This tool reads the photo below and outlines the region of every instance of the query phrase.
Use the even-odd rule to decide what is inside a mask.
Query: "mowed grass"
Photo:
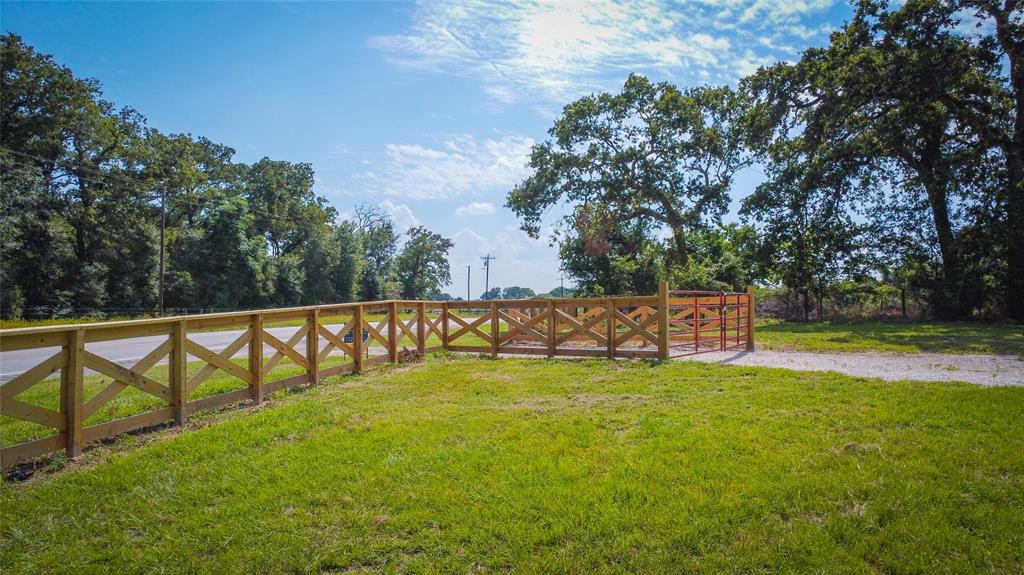
[[[266,406],[208,415],[190,424],[186,433],[168,430],[88,451],[84,459],[57,472],[0,487],[0,560],[6,573],[160,572],[165,573],[492,573],[496,572],[721,573],[819,572],[838,573],[1018,573],[1024,563],[1024,389],[924,383],[888,383],[829,374],[693,363],[442,358],[420,365],[337,379],[303,393],[277,394]]]
[[[815,322],[805,323],[768,320],[757,325],[756,343],[759,348],[786,351],[837,352],[859,352],[878,351],[904,353],[1001,354],[1024,356],[1024,326],[1011,324],[894,322]]]

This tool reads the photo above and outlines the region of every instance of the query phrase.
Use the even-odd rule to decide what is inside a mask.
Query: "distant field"
[[[960,354],[969,353],[1024,355],[1024,326],[1009,324],[890,322],[815,322],[807,323],[768,321],[758,323],[755,342],[761,348],[785,351],[840,352],[877,351],[907,353],[927,352]]]
[[[146,319],[138,317],[108,317],[104,318],[68,318],[46,319],[0,319],[0,329],[9,329],[29,327],[38,327],[56,325],[65,325],[129,320],[134,319]]]
[[[111,317],[107,318],[71,318],[36,320],[24,320],[0,319],[0,329],[7,329],[61,325],[74,325],[86,323],[100,323],[116,321],[123,321],[137,319],[152,319],[152,317]],[[305,319],[291,320],[267,323],[268,327],[290,327],[305,325]],[[325,322],[347,320],[347,317],[337,316],[323,316],[320,321]],[[366,314],[367,318],[377,321],[384,318],[387,314]],[[411,312],[398,313],[399,319],[410,319],[416,315]],[[234,327],[222,328],[230,330],[239,328]],[[428,312],[428,316],[436,315]]]
[[[515,573],[1018,573],[1024,571],[1024,451],[1024,389],[865,380],[833,374],[677,362],[443,359],[355,377],[331,378],[326,385],[300,393],[280,393],[265,406],[197,417],[185,434],[173,429],[124,439],[87,452],[82,462],[27,481],[0,485],[0,561],[6,573],[160,572],[165,573]]]

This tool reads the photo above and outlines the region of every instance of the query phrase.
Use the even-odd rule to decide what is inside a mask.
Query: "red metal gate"
[[[751,299],[750,293],[670,290],[668,302],[669,354],[674,357],[718,351],[747,349],[751,333]]]

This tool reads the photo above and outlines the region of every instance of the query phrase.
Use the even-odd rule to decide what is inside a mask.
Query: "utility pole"
[[[166,202],[167,190],[165,185],[162,190],[161,201],[160,245],[159,262],[159,289],[158,299],[159,313],[161,317],[164,313],[164,297],[165,255],[165,237],[166,215]]]
[[[497,258],[487,255],[480,258],[485,261],[483,267],[485,271],[485,290],[484,294],[485,298],[489,290],[489,276],[490,262]]]
[[[470,286],[471,270],[471,265],[467,265],[467,301],[471,300],[471,290]]]

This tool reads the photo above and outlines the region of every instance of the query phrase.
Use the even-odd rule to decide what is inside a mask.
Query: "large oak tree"
[[[673,238],[675,263],[684,267],[688,264],[687,231],[718,220],[728,207],[733,177],[737,171],[751,164],[753,158],[745,144],[750,126],[747,97],[727,87],[700,87],[682,91],[668,83],[652,83],[642,75],[630,75],[619,94],[603,93],[585,97],[567,105],[549,132],[551,140],[534,146],[528,165],[534,172],[507,196],[507,206],[522,219],[522,229],[536,238],[546,212],[554,206],[567,203],[574,211],[563,223],[585,234],[594,226],[613,226],[639,217],[668,228]]]

